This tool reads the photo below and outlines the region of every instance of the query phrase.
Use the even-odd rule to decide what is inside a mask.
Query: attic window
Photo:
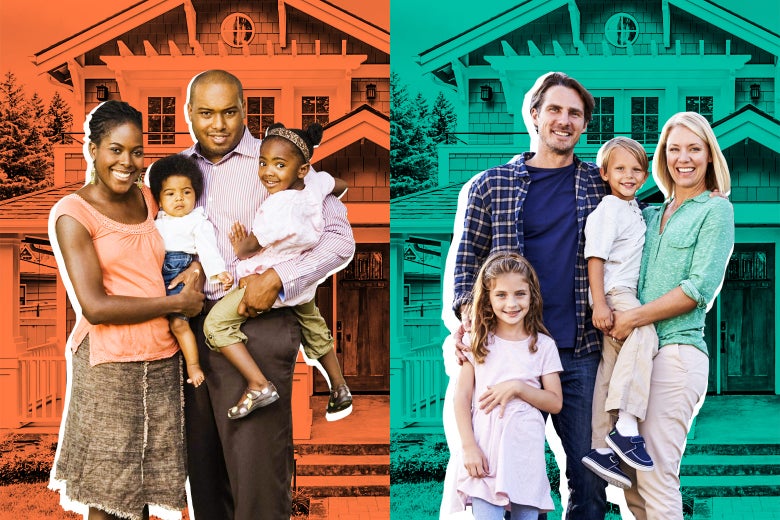
[[[638,24],[635,18],[628,14],[624,13],[618,13],[609,18],[605,24],[605,37],[609,43],[617,47],[627,47],[635,42],[638,36]]]
[[[255,33],[255,28],[254,23],[248,15],[241,13],[234,13],[227,16],[223,21],[221,25],[221,37],[227,44],[233,47],[244,47],[248,45],[252,39]]]

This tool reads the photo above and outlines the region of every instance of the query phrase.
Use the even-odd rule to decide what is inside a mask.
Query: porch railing
[[[59,426],[63,413],[66,387],[66,360],[56,340],[29,348],[19,356],[18,362],[19,374],[19,408],[18,412],[20,425],[34,424],[38,426]]]
[[[405,426],[413,425],[424,426],[441,426],[444,398],[448,382],[447,376],[445,372],[441,349],[442,341],[438,340],[415,348],[402,360],[402,391],[399,397],[402,407],[402,421]]]

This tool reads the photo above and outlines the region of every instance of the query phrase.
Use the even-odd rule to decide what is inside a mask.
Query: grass
[[[417,520],[438,520],[443,488],[443,482],[449,455],[447,445],[443,435],[406,436],[402,435],[391,435],[391,518],[413,518]],[[559,520],[562,516],[562,509],[558,492],[560,473],[551,451],[547,447],[547,472],[551,482],[553,502],[556,510],[547,514],[549,520]],[[604,520],[622,520],[618,506],[608,503],[610,507]],[[691,520],[693,499],[684,494],[684,520]]]
[[[36,482],[34,483],[19,483],[0,486],[0,520],[15,520],[23,518],[47,520],[75,520],[82,519],[81,515],[64,511],[59,505],[59,494],[48,489],[45,482]]]

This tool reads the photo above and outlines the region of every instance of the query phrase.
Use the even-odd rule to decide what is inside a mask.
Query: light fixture
[[[761,88],[760,84],[756,83],[750,85],[750,96],[751,100],[755,103],[759,100],[761,92]]]
[[[366,85],[366,97],[369,101],[373,101],[376,97],[376,85],[372,83],[370,83]]]
[[[492,97],[493,91],[491,86],[487,85],[482,85],[481,88],[481,100],[485,102],[491,101]]]
[[[98,85],[96,88],[96,96],[98,101],[105,101],[109,99],[109,90],[107,86],[103,85]]]

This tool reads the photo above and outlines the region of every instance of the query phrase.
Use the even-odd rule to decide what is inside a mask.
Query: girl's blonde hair
[[[711,191],[717,188],[724,196],[729,194],[731,185],[729,169],[720,147],[709,123],[704,117],[695,112],[680,112],[671,116],[664,126],[660,135],[653,160],[652,170],[655,181],[664,194],[666,198],[670,198],[674,191],[674,182],[668,169],[666,147],[669,135],[672,129],[677,126],[683,126],[692,132],[706,144],[712,161],[708,164],[705,178],[706,188]]]
[[[543,323],[542,316],[542,299],[538,277],[535,271],[527,259],[516,253],[500,252],[492,255],[484,262],[478,274],[473,291],[473,301],[471,309],[472,321],[472,352],[477,363],[483,363],[486,356],[489,352],[487,345],[489,338],[489,334],[495,331],[497,324],[497,319],[493,311],[490,301],[490,291],[498,277],[505,274],[514,273],[520,274],[528,283],[530,294],[530,303],[528,311],[524,319],[524,325],[529,334],[529,351],[533,353],[537,351],[536,344],[539,332],[550,335]]]

